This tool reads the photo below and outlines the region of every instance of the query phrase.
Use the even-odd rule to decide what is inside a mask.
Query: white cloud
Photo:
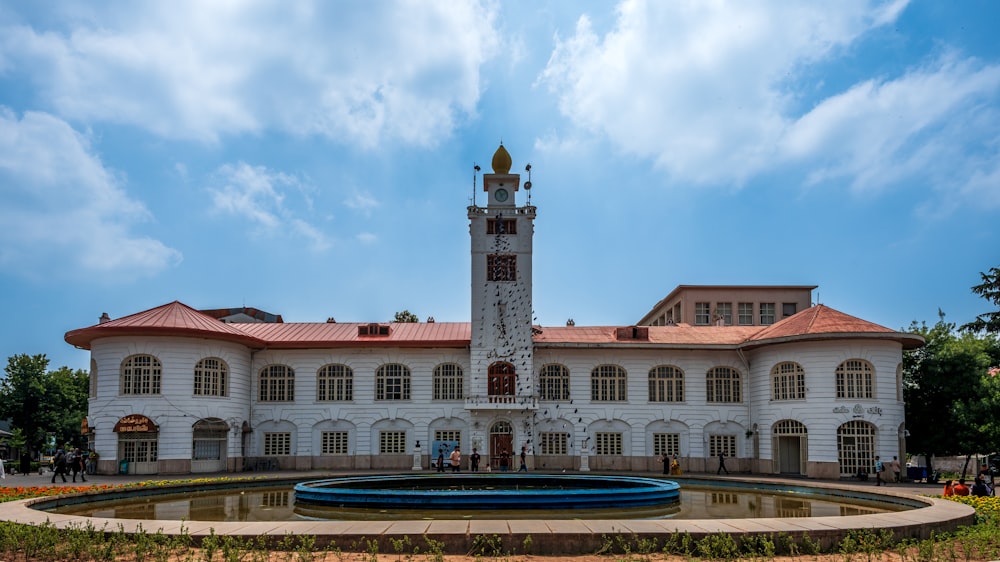
[[[997,155],[1000,144],[1000,116],[994,106],[1000,92],[1000,66],[988,66],[949,55],[892,80],[868,80],[822,102],[791,125],[780,144],[781,153],[787,158],[808,163],[811,169],[810,183],[844,181],[857,192],[882,189],[889,186],[911,184],[928,185],[948,195],[935,205],[941,211],[952,210],[957,202],[953,197],[959,195],[961,200],[979,199],[979,204],[996,206],[1000,199],[985,187],[998,169]]]
[[[361,243],[367,245],[376,243],[378,241],[378,237],[373,233],[367,232],[363,232],[356,235],[356,239]]]
[[[784,85],[800,66],[822,59],[899,12],[900,3],[872,8],[866,2],[804,3],[742,2],[659,2],[644,0],[626,0],[619,5],[615,28],[600,38],[586,16],[580,18],[573,36],[558,40],[547,66],[538,80],[559,97],[560,110],[582,128],[603,134],[625,152],[651,158],[680,180],[700,183],[739,182],[767,167],[787,123],[784,113],[791,98]]]
[[[0,24],[0,62],[29,74],[45,104],[66,118],[127,123],[166,137],[215,141],[221,136],[270,130],[327,136],[338,141],[372,147],[387,139],[428,146],[451,133],[460,119],[474,113],[480,94],[479,65],[495,55],[500,40],[494,28],[494,8],[476,2],[421,3],[406,1],[352,4],[331,2],[257,3],[183,1],[156,3],[111,2],[87,7],[54,5],[51,20],[59,21],[66,29],[33,28],[27,25]]]
[[[377,208],[380,204],[378,200],[373,197],[369,192],[360,192],[356,191],[348,198],[344,202],[345,206],[361,213],[366,216],[370,216],[373,209]]]
[[[107,168],[93,152],[87,139],[62,120],[46,113],[27,112],[19,119],[10,109],[0,108],[0,194],[4,203],[0,208],[0,265],[4,270],[32,277],[93,275],[118,280],[129,280],[153,275],[180,262],[182,254],[159,241],[133,232],[134,225],[152,219],[143,204],[129,197],[122,187],[124,181]]]
[[[270,236],[274,236],[286,231],[309,240],[313,250],[320,251],[327,249],[331,243],[321,231],[297,216],[285,203],[286,191],[290,189],[303,192],[309,188],[299,179],[293,175],[272,171],[263,166],[252,166],[244,162],[220,166],[214,174],[209,188],[212,198],[214,211],[242,218],[257,224],[257,232]]]

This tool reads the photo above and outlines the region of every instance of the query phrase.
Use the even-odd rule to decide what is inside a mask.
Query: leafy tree
[[[394,318],[393,322],[398,323],[416,323],[420,321],[417,316],[408,310],[404,310],[400,312],[396,312]]]
[[[54,435],[58,443],[76,443],[79,439],[80,424],[87,411],[89,377],[86,371],[78,370],[74,371],[65,366],[53,372],[47,370],[49,361],[44,354],[34,355],[20,354],[8,358],[8,364],[5,368],[6,377],[0,384],[0,418],[10,419],[13,427],[20,429],[28,446],[36,450],[41,449],[48,434]]]
[[[983,283],[972,287],[972,292],[989,301],[997,307],[996,311],[981,314],[973,321],[962,326],[962,329],[977,332],[984,332],[996,334],[1000,333],[1000,268],[994,267],[985,273],[980,273]]]
[[[913,323],[909,331],[924,336],[926,346],[905,353],[903,362],[904,398],[906,408],[909,451],[927,456],[929,465],[932,455],[968,455],[996,450],[1000,445],[1000,432],[996,435],[984,435],[982,431],[989,428],[989,423],[998,418],[994,412],[988,421],[981,419],[1000,398],[988,377],[989,367],[1000,353],[1000,345],[994,337],[983,337],[971,332],[957,332],[954,324],[945,322],[943,314],[933,328]],[[971,408],[966,404],[978,399],[986,401]]]

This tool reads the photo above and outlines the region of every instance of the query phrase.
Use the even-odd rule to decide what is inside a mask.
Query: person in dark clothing
[[[481,456],[478,452],[478,448],[473,448],[473,452],[470,458],[470,468],[472,472],[478,472],[481,458]]]
[[[982,476],[977,476],[975,481],[971,488],[971,496],[977,496],[984,497],[990,495],[990,490],[986,484]]]
[[[19,470],[22,475],[27,475],[31,470],[31,456],[27,451],[23,451],[20,457],[20,463]]]
[[[445,459],[443,447],[439,448],[439,453],[437,463],[437,472],[444,472],[444,459]]]
[[[67,461],[65,452],[61,449],[58,449],[56,454],[53,460],[54,470],[51,482],[55,484],[56,476],[61,476],[63,482],[68,482],[65,475],[67,466]]]
[[[718,457],[719,459],[719,465],[717,470],[717,474],[722,474],[720,473],[724,471],[728,476],[729,472],[725,465],[725,453],[720,453]]]
[[[526,446],[522,446],[520,454],[520,466],[518,472],[528,472],[526,461]]]
[[[82,482],[86,482],[85,473],[85,460],[79,448],[75,449],[71,458],[69,469],[72,471],[73,482],[75,483],[78,475],[80,476]]]

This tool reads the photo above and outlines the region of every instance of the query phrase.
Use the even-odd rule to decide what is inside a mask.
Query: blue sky
[[[536,208],[533,308],[542,325],[632,324],[677,284],[816,284],[816,301],[891,328],[905,328],[913,320],[966,322],[989,307],[968,289],[1000,259],[1000,8],[996,2],[598,2],[175,2],[0,2],[0,294],[3,300],[0,355],[47,353],[54,366],[89,367],[88,354],[64,343],[65,331],[94,324],[103,311],[116,318],[176,300],[197,308],[254,306],[293,321],[386,321],[402,308],[441,321],[468,321],[470,304],[468,219],[474,163],[486,168],[501,138],[514,159],[514,171],[531,162]]]

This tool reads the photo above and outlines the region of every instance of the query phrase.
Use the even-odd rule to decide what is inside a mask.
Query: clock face
[[[506,189],[501,188],[496,190],[494,194],[495,198],[498,202],[505,202],[508,198],[508,193]]]

